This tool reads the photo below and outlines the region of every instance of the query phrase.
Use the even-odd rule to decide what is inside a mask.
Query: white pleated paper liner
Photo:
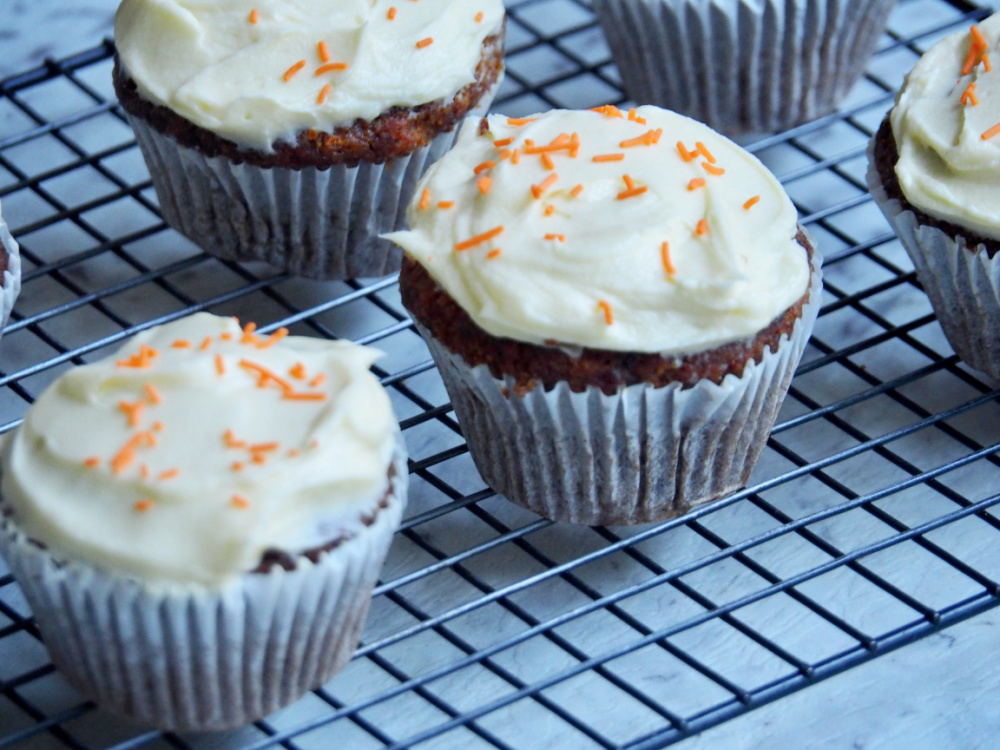
[[[326,553],[315,564],[300,555],[292,572],[277,566],[267,574],[246,574],[220,590],[199,586],[150,587],[137,580],[107,573],[79,562],[66,562],[25,538],[11,518],[0,518],[0,549],[29,602],[53,662],[73,685],[104,709],[162,729],[183,730],[218,730],[244,725],[298,699],[304,693],[328,681],[354,654],[369,607],[371,593],[405,505],[408,473],[401,437],[393,462],[395,469],[389,506],[381,509],[372,524]]]
[[[519,393],[512,378],[495,379],[486,365],[470,367],[463,358],[444,348],[423,325],[416,323],[438,366],[474,462],[487,484],[508,499],[552,520],[591,525],[624,525],[660,520],[682,514],[695,504],[723,496],[744,485],[763,448],[816,319],[821,300],[822,280],[819,255],[814,249],[810,296],[790,336],[782,336],[776,352],[765,352],[760,364],[748,363],[741,378],[728,374],[720,385],[706,381],[686,389],[675,383],[659,388],[646,384],[627,386],[608,396],[595,386],[577,394],[562,382],[549,391],[540,386]]]
[[[868,148],[869,167],[867,177],[869,190],[876,204],[886,217],[913,262],[918,277],[949,342],[957,354],[970,365],[996,379],[1000,379],[1000,252],[990,259],[983,244],[970,246],[963,236],[952,236],[938,228],[921,224],[913,211],[904,207],[899,200],[887,196],[873,158],[874,136]]]
[[[245,164],[234,164],[224,157],[208,157],[153,129],[142,120],[128,114],[128,119],[147,164],[165,221],[211,255],[234,261],[264,261],[294,274],[317,279],[336,279],[383,276],[399,270],[402,257],[401,248],[378,235],[406,227],[406,208],[424,171],[452,147],[458,128],[438,134],[427,146],[380,164],[363,162],[354,167],[338,166],[322,169],[263,168]],[[467,116],[482,117],[488,109],[502,80],[502,75]]]
[[[18,245],[11,234],[5,220],[0,216],[0,241],[7,255],[7,267],[0,278],[0,336],[7,323],[15,301],[20,291],[21,269],[21,264]]]
[[[593,0],[593,8],[602,26],[629,96],[640,104],[652,104],[680,112],[729,135],[782,130],[831,112],[861,75],[876,46],[895,0]]]

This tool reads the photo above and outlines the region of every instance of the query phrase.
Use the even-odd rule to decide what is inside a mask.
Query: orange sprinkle
[[[424,188],[422,192],[420,200],[418,204],[418,210],[425,210],[429,206],[431,197],[429,189]]]
[[[994,136],[1000,133],[1000,123],[998,123],[993,126],[981,134],[981,139],[985,141]]]
[[[491,161],[486,161],[481,163],[474,168],[474,174],[476,175],[480,174],[483,170],[489,169],[495,166],[495,162]]]
[[[626,148],[643,145],[651,145],[660,139],[656,130],[651,130],[639,136],[622,141],[619,145],[622,148]],[[662,129],[658,132],[662,133]]]
[[[208,349],[212,342],[211,336],[206,336],[201,343],[198,350],[204,351]]]
[[[514,149],[511,155],[511,160],[512,164],[518,164],[520,160],[520,153],[519,149]]]
[[[317,45],[317,50],[320,60],[324,63],[329,62],[330,58],[328,49],[327,45],[325,41],[320,41]]]
[[[555,206],[551,204],[547,204],[543,212],[544,216],[551,216],[555,211]]]
[[[154,422],[152,429],[156,432],[159,432],[163,430],[163,426],[162,422],[158,421]]]
[[[509,145],[514,141],[514,137],[507,137],[509,138],[499,139],[494,141],[493,145],[498,148],[503,147]]]
[[[156,443],[151,433],[135,433],[111,460],[110,465],[114,474],[119,474],[130,466],[135,458],[135,449],[145,440],[149,446]]]
[[[749,199],[743,204],[743,209],[748,210],[761,200],[759,195],[755,195]]]
[[[251,458],[251,462],[258,465],[262,465],[266,463],[267,457],[260,453],[254,453]]]
[[[448,200],[438,201],[437,208],[444,210],[452,208],[456,203],[453,201]],[[487,177],[482,179],[488,179]]]
[[[592,162],[604,162],[621,161],[625,159],[625,155],[621,153],[608,154],[596,155],[592,157]]]
[[[134,505],[135,511],[140,512],[146,512],[150,510],[154,505],[153,500],[147,498],[137,501]]]
[[[541,197],[545,190],[552,186],[558,179],[558,174],[553,172],[546,177],[540,184],[531,186],[531,191],[532,195],[535,199],[539,199]]]
[[[306,64],[306,60],[302,59],[290,67],[283,75],[283,80],[286,82],[290,81],[292,77],[296,75]]]
[[[549,233],[543,237],[547,240],[556,240],[561,242],[565,242],[565,236],[562,234]]]
[[[241,441],[236,439],[232,429],[227,429],[223,436],[224,441],[226,446],[230,448],[241,448],[247,445],[245,441]]]
[[[240,343],[257,343],[256,337],[254,333],[257,327],[256,323],[252,322],[249,322],[244,326]]]
[[[602,310],[604,314],[606,324],[610,326],[613,324],[613,316],[612,309],[609,303],[603,300],[599,300],[597,304]]]
[[[306,372],[304,364],[301,362],[297,362],[289,369],[288,374],[295,379],[304,380],[306,377]]]
[[[495,248],[487,253],[485,257],[488,259],[493,259],[499,256],[502,252],[500,248]]]
[[[696,235],[701,236],[707,233],[708,229],[708,224],[707,219],[703,218],[697,223],[696,230]]]
[[[233,462],[231,465],[231,469],[234,471],[241,471],[245,468],[245,464],[241,462]]]
[[[299,455],[299,451],[293,448],[288,450],[287,455],[289,457],[295,457]]]
[[[127,402],[123,400],[119,402],[118,409],[127,415],[129,427],[136,427],[140,423],[142,412],[147,404],[143,401],[139,401],[132,403]]]
[[[329,72],[335,72],[347,70],[349,68],[349,64],[345,62],[336,62],[323,65],[316,69],[315,76],[319,76]]]
[[[433,37],[427,37],[417,42],[416,45],[417,48],[423,48],[433,43]]]
[[[316,100],[316,104],[320,105],[324,103],[328,95],[332,88],[332,84],[328,83],[323,86],[318,95]]]
[[[224,375],[226,371],[224,360],[220,354],[215,355],[215,368],[218,375]]]
[[[288,400],[309,401],[314,401],[325,400],[326,394],[319,392],[302,392],[286,391],[283,397]]]
[[[985,49],[988,47],[987,43],[977,25],[973,24],[970,28],[970,33],[974,44]]]
[[[627,189],[631,190],[635,188],[635,184],[632,178],[627,174],[623,175],[623,180],[627,188]]]
[[[661,262],[668,276],[671,277],[677,272],[671,261],[669,253],[669,243],[665,240],[661,245]]]
[[[286,393],[293,391],[292,385],[265,367],[242,358],[239,362],[240,366],[256,371],[260,375],[257,383],[258,387],[264,388],[268,381],[272,380]]]
[[[549,153],[543,152],[541,155],[541,161],[544,167],[549,170],[552,170],[556,167],[552,158]]]
[[[522,126],[534,121],[538,118],[507,118],[507,124],[513,126]]]
[[[276,330],[266,339],[257,344],[259,349],[264,349],[269,348],[277,343],[281,340],[289,335],[289,331],[286,327],[281,327]]]
[[[613,117],[623,118],[624,116],[618,108],[613,105],[608,104],[593,108],[590,110]]]
[[[453,248],[457,251],[463,251],[470,248],[487,241],[501,234],[504,230],[504,225],[498,225],[492,229],[455,244]]]
[[[251,9],[248,20],[252,24],[256,24],[259,19],[259,12],[255,9]]]
[[[242,496],[238,494],[234,494],[231,498],[231,505],[239,509],[246,509],[250,507],[250,503],[247,499]]]
[[[140,475],[142,479],[148,479],[150,475],[149,467],[144,463],[140,467]]]
[[[976,87],[976,82],[970,82],[963,92],[960,98],[960,102],[962,105],[971,104],[973,107],[979,103],[975,95],[974,91]]]
[[[188,348],[191,346],[191,342],[187,340],[179,339],[171,344],[172,348],[176,348],[180,349],[184,348]]]
[[[91,468],[98,466],[101,463],[101,459],[98,457],[90,457],[84,460],[84,466]]]
[[[579,196],[582,192],[584,188],[583,184],[577,184],[569,193],[574,197]]]
[[[698,151],[697,147],[694,151],[688,151],[684,146],[682,142],[678,140],[676,147],[683,161],[688,162],[693,160],[697,157]]]
[[[702,162],[702,167],[709,173],[713,175],[721,175],[725,173],[725,169],[714,165],[706,161],[707,162]]]
[[[269,452],[277,450],[280,446],[279,442],[273,441],[272,442],[255,444],[250,446],[249,449],[252,452]]]
[[[310,387],[316,388],[320,386],[325,381],[326,377],[324,373],[320,373],[309,382]]]
[[[492,181],[490,177],[484,175],[479,178],[477,182],[477,186],[480,192],[484,195],[488,193],[492,185]]]
[[[989,56],[988,54],[984,52],[981,59],[985,72],[991,72],[992,69]]]
[[[962,76],[969,74],[981,58],[986,49],[985,41],[980,42],[982,37],[977,27],[974,24],[970,29],[970,33],[972,38],[968,52],[960,72]]]
[[[390,21],[391,20],[395,19],[397,11],[395,7],[390,7],[387,12],[387,17]]]
[[[141,344],[138,352],[127,359],[123,360],[118,360],[115,364],[119,367],[129,367],[141,369],[148,369],[152,364],[151,360],[157,356],[159,352],[145,344]]]
[[[509,149],[503,148],[498,151],[498,160],[502,161],[510,157],[512,152]]]
[[[702,154],[706,158],[709,163],[714,164],[716,163],[716,159],[707,148],[703,142],[699,141],[696,144],[696,150]]]
[[[688,191],[692,191],[700,187],[705,186],[706,182],[704,178],[698,177],[690,180],[687,187]]]
[[[474,20],[478,23],[482,21],[484,17],[484,13],[481,11],[475,15]]]
[[[152,383],[145,383],[144,389],[149,399],[150,403],[155,405],[162,402],[162,396]]]
[[[231,333],[227,331],[220,334],[220,339],[224,341],[228,341],[232,340],[233,336],[232,333]]]
[[[166,481],[174,478],[178,476],[180,472],[178,468],[173,468],[164,471],[159,474],[158,477],[159,480]]]
[[[644,193],[649,189],[645,186],[641,186],[627,190],[621,192],[616,196],[618,200],[622,200],[640,195]]]

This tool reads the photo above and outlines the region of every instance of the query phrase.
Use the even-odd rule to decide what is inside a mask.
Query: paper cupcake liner
[[[7,254],[7,267],[0,279],[0,337],[9,319],[12,308],[20,290],[21,272],[21,264],[18,244],[11,235],[5,220],[0,216],[0,242]]]
[[[1000,340],[997,332],[1000,328],[1000,253],[990,258],[982,244],[970,246],[964,237],[951,235],[935,227],[921,224],[914,212],[904,207],[900,200],[888,198],[873,158],[874,138],[868,149],[869,165],[867,180],[870,193],[896,233],[915,266],[915,270],[946,337],[956,353],[970,365],[996,379],[1000,379]]]
[[[59,561],[51,552],[28,540],[11,519],[0,519],[0,548],[31,606],[53,662],[81,692],[107,710],[167,730],[216,730],[241,726],[290,703],[331,678],[354,654],[368,610],[372,590],[404,508],[408,475],[402,438],[393,460],[395,470],[388,507],[382,508],[371,525],[325,554],[314,564],[301,555],[293,571],[277,568],[265,574],[246,574],[220,590],[196,586],[147,586],[140,581],[100,571],[83,563]]]
[[[676,383],[661,387],[637,383],[608,396],[597,387],[574,393],[564,381],[548,391],[540,386],[521,392],[512,377],[495,378],[485,364],[473,367],[439,343],[423,325],[417,324],[438,366],[474,462],[488,485],[512,501],[550,519],[588,525],[625,525],[660,520],[682,514],[693,505],[720,497],[744,485],[762,450],[814,324],[820,304],[822,286],[819,256],[814,250],[810,296],[790,336],[783,336],[775,352],[765,352],[760,363],[748,363],[741,378],[728,374],[720,385],[705,380],[687,389]]]
[[[628,94],[638,103],[658,105],[687,115],[727,134],[781,130],[831,112],[860,76],[884,28],[895,0],[592,0]]]
[[[297,275],[318,279],[335,279],[382,276],[399,270],[402,254],[399,247],[378,235],[406,227],[406,210],[424,170],[452,147],[458,128],[438,134],[427,146],[380,164],[363,162],[354,167],[338,166],[322,169],[263,168],[245,164],[234,164],[224,157],[209,157],[166,136],[135,116],[127,115],[150,173],[165,221],[211,255],[233,261],[264,261]],[[467,116],[483,117],[500,85],[499,79]]]

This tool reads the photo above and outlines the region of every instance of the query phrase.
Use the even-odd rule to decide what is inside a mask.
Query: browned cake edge
[[[899,201],[902,207],[914,214],[919,224],[936,228],[957,241],[964,240],[965,245],[972,250],[981,245],[991,259],[1000,249],[1000,241],[973,233],[969,229],[948,221],[931,216],[909,202],[905,196],[900,185],[895,171],[895,167],[899,157],[897,145],[893,134],[889,117],[883,119],[875,137],[873,151],[873,160],[887,197]]]
[[[300,132],[295,142],[276,143],[271,153],[245,148],[189,121],[166,107],[152,103],[141,96],[134,81],[127,75],[116,54],[113,73],[115,91],[122,106],[129,114],[142,120],[158,131],[172,138],[183,146],[197,150],[207,157],[223,156],[235,164],[243,163],[264,168],[276,167],[296,169],[307,167],[327,168],[336,165],[356,166],[359,162],[380,163],[409,154],[427,145],[440,133],[452,130],[495,84],[503,70],[504,29],[484,40],[481,59],[475,71],[475,80],[460,90],[451,100],[431,102],[414,108],[392,107],[373,121],[359,120],[330,132],[321,132],[310,129]]]
[[[448,350],[463,357],[470,366],[486,364],[495,378],[509,376],[515,379],[515,388],[527,391],[540,382],[547,391],[564,380],[575,393],[594,385],[610,396],[621,386],[646,383],[659,387],[678,381],[688,388],[704,378],[718,384],[730,372],[740,377],[748,361],[760,362],[766,348],[775,351],[782,335],[790,334],[809,297],[809,291],[751,339],[728,343],[710,350],[675,356],[655,353],[624,352],[585,348],[577,355],[568,354],[555,343],[548,347],[491,335],[476,325],[465,311],[440,287],[420,264],[405,255],[400,276],[400,290],[403,303],[416,320],[426,327]],[[795,237],[811,261],[814,247],[800,229]]]

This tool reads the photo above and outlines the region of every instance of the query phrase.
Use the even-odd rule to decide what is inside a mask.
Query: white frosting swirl
[[[635,111],[636,120],[590,111],[551,111],[522,126],[496,115],[488,118],[489,130],[481,135],[478,121],[466,121],[454,149],[430,169],[417,189],[428,191],[423,210],[415,200],[408,213],[411,230],[387,235],[415,258],[480,327],[493,335],[539,344],[549,342],[623,351],[686,353],[753,336],[804,295],[810,274],[805,250],[796,242],[796,211],[779,183],[756,158],[698,121],[647,105]],[[531,148],[575,137],[580,143],[575,157],[566,145],[550,153],[552,169]],[[502,233],[467,250],[454,250],[456,244],[502,225]],[[662,131],[657,143],[626,145],[650,132]],[[677,142],[690,154],[701,142],[715,163],[701,153],[685,160]],[[535,199],[531,190],[558,175]],[[624,156],[618,161],[593,160],[607,154]],[[485,194],[479,189],[481,176],[491,181]],[[454,207],[441,208],[438,201],[455,201]],[[495,162],[474,175],[475,166]]]
[[[243,145],[270,152],[274,143],[290,140],[306,128],[328,131],[357,119],[372,120],[392,106],[412,107],[452,96],[473,80],[485,38],[501,29],[504,12],[501,0],[204,0],[123,0],[115,17],[115,37],[119,58],[144,98],[167,107],[196,124]],[[324,64],[346,63],[348,68],[315,74]],[[306,64],[286,81],[283,74],[303,59]],[[323,63],[319,42],[325,43],[329,63]],[[327,83],[332,85],[321,104],[320,93]]]
[[[908,75],[889,117],[899,153],[896,172],[902,192],[910,203],[935,217],[953,222],[988,237],[1000,240],[1000,134],[984,140],[982,135],[1000,122],[1000,70],[987,71],[983,63],[976,64],[967,75],[960,74],[973,41],[968,28],[945,37],[923,55]],[[978,24],[994,67],[1000,65],[1000,14],[995,14]],[[972,83],[971,97],[962,97]]]
[[[256,567],[269,547],[293,553],[320,546],[360,527],[360,515],[371,511],[388,486],[388,471],[398,430],[386,392],[368,370],[379,352],[349,343],[290,336],[270,345],[266,337],[245,336],[234,319],[198,314],[136,335],[114,357],[68,371],[49,387],[29,409],[22,425],[5,443],[2,455],[2,497],[27,535],[63,555],[155,582],[192,582],[217,586]],[[142,367],[141,346],[156,350]],[[261,366],[279,379],[262,375]]]

